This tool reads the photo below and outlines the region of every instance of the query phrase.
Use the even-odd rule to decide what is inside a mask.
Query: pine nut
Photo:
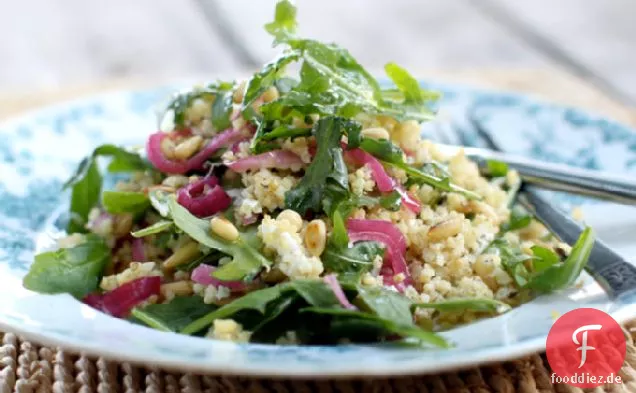
[[[324,221],[318,219],[312,221],[308,224],[306,229],[304,238],[306,247],[311,255],[316,256],[320,256],[325,249],[326,241],[326,226]]]
[[[163,262],[163,269],[171,269],[177,266],[190,262],[201,254],[199,246],[196,242],[188,242],[188,243],[179,248],[168,258]]]
[[[377,140],[381,139],[385,139],[389,140],[390,136],[387,130],[381,127],[374,127],[370,128],[362,129],[361,134],[362,136]]]
[[[456,235],[461,232],[462,228],[462,217],[454,217],[445,220],[435,225],[429,229],[428,234],[428,240],[431,242],[438,242],[445,239]]]
[[[212,232],[226,240],[230,241],[234,241],[238,239],[239,233],[236,227],[232,223],[227,220],[219,217],[215,217],[210,220],[210,227]]]
[[[113,220],[113,235],[117,238],[128,235],[132,229],[133,223],[133,215],[129,213],[124,213],[122,214],[118,214],[114,216]]]
[[[192,283],[189,281],[178,281],[170,283],[162,284],[160,288],[160,292],[164,298],[171,298],[175,296],[184,296],[191,295],[193,292]]]
[[[184,186],[188,184],[188,178],[184,176],[178,175],[173,175],[165,178],[162,182],[163,185],[168,186],[174,188],[179,188]]]
[[[281,221],[287,221],[291,225],[295,232],[299,232],[303,225],[303,221],[300,215],[295,211],[289,209],[285,209],[277,216],[276,220],[280,222]]]
[[[175,147],[174,152],[174,158],[181,160],[185,160],[189,158],[197,152],[203,141],[203,137],[196,135],[191,137],[180,143]]]
[[[175,143],[168,137],[164,137],[160,145],[162,153],[164,157],[171,160],[175,158],[174,154],[175,146],[176,148]]]
[[[500,257],[496,255],[483,254],[478,257],[473,266],[475,273],[483,279],[487,277],[491,276],[494,271],[495,267],[496,260]]]
[[[247,81],[242,81],[234,92],[233,95],[233,101],[238,104],[242,102],[243,100],[247,84]]]
[[[267,103],[275,100],[279,98],[279,93],[276,87],[272,86],[270,86],[263,94],[261,98],[262,98],[263,102]]]

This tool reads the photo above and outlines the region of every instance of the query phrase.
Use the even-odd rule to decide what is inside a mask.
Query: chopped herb
[[[502,232],[505,232],[522,229],[528,226],[532,221],[533,217],[522,207],[517,205],[512,208],[511,212],[511,216],[508,222],[502,224],[501,229]]]
[[[487,166],[488,174],[492,177],[503,177],[507,175],[508,171],[508,165],[504,162],[499,161],[495,160],[487,160],[486,164]]]

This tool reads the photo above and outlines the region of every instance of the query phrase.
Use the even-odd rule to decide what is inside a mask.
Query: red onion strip
[[[324,277],[323,276],[323,280],[330,288],[340,303],[344,308],[352,310],[356,310],[357,308],[349,302],[342,288],[337,280],[336,276],[333,273]]]
[[[146,300],[153,295],[160,295],[161,277],[155,276],[150,277],[142,277],[124,284],[117,288],[101,295],[97,294],[90,294],[83,299],[85,303],[115,317],[126,317],[134,307]]]
[[[177,193],[177,202],[184,207],[194,215],[198,217],[208,217],[226,209],[233,203],[231,198],[218,183],[218,179],[213,176],[209,176],[179,189]]]
[[[216,269],[215,267],[203,264],[201,264],[194,269],[191,274],[191,279],[196,283],[204,285],[222,286],[227,287],[230,291],[235,292],[240,292],[245,290],[246,288],[245,284],[241,281],[223,281],[216,278],[211,275]]]

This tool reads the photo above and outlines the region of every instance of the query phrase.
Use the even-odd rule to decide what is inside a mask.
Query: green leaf
[[[72,248],[63,248],[56,251],[44,252],[35,256],[35,260],[28,273],[24,278],[23,283],[25,288],[41,293],[53,294],[58,293],[69,293],[77,298],[81,298],[97,289],[104,269],[110,260],[110,249],[101,238],[95,235],[87,235],[84,242]]]
[[[385,72],[397,87],[404,95],[404,102],[408,104],[423,105],[425,104],[425,97],[420,86],[418,81],[407,72],[406,70],[394,63],[389,63],[385,65]]]
[[[158,190],[151,190],[148,196],[151,204],[160,215],[165,218],[171,218],[170,213],[170,208],[168,203],[170,198],[170,194],[164,191]]]
[[[588,227],[583,232],[573,247],[570,254],[566,260],[562,263],[554,264],[532,276],[525,287],[531,289],[541,292],[549,292],[567,288],[573,285],[587,263],[595,241],[595,236],[593,230]]]
[[[242,111],[246,111],[269,87],[273,86],[276,80],[284,70],[287,65],[299,59],[300,54],[296,51],[287,51],[266,65],[258,72],[253,75],[247,84],[242,104]]]
[[[437,347],[446,348],[450,345],[444,338],[433,332],[425,330],[413,324],[412,319],[406,324],[401,324],[393,320],[384,318],[381,316],[372,314],[367,312],[351,310],[340,308],[331,308],[309,307],[301,310],[301,312],[328,315],[338,318],[349,319],[361,319],[375,323],[377,327],[383,330],[400,336],[406,338],[412,338],[417,340],[424,344],[432,345]],[[356,336],[350,338],[355,342]]]
[[[146,194],[138,192],[104,191],[102,195],[102,203],[106,211],[113,214],[124,213],[132,213],[134,214],[143,212],[150,207],[150,201]]]
[[[466,298],[468,299],[454,299],[431,303],[418,303],[412,304],[412,309],[421,308],[425,308],[432,309],[444,312],[469,311],[500,313],[505,312],[511,308],[508,304],[492,299]]]
[[[191,272],[197,267],[202,264],[214,265],[218,265],[218,261],[225,255],[217,250],[213,250],[205,255],[200,256],[200,257],[185,264],[178,265],[175,269],[178,271]]]
[[[379,202],[382,207],[387,210],[395,212],[399,210],[402,204],[402,199],[400,193],[396,191],[392,191],[392,192],[385,195],[381,197]]]
[[[320,257],[326,270],[330,272],[345,274],[350,273],[354,273],[359,276],[362,273],[370,271],[373,267],[373,262],[378,256],[383,257],[385,250],[382,244],[375,242],[358,242],[349,248],[342,248],[335,246],[328,246]]]
[[[360,144],[360,148],[369,153],[380,160],[393,163],[404,163],[404,153],[400,148],[389,140],[385,139],[362,138]]]
[[[173,222],[169,220],[160,220],[154,224],[144,228],[137,231],[131,232],[131,235],[136,238],[140,238],[152,235],[170,230],[173,226]]]
[[[487,163],[486,161],[488,173],[491,177],[503,177],[507,175],[508,171],[508,165],[504,162],[499,161],[495,160],[487,160]]]
[[[367,310],[372,313],[385,320],[392,321],[399,325],[403,325],[407,326],[413,324],[413,319],[411,311],[411,306],[412,302],[404,296],[396,292],[386,289],[377,287],[367,288],[358,286],[358,298],[353,302],[361,308],[359,309]]]
[[[70,208],[71,217],[67,229],[68,233],[86,232],[85,226],[90,210],[99,203],[102,186],[102,176],[99,170],[98,165],[97,158],[101,156],[112,158],[108,168],[109,172],[128,172],[150,170],[152,167],[137,154],[120,147],[109,144],[105,144],[97,147],[90,156],[83,159],[78,166],[75,172],[71,177],[64,185],[64,189],[72,188]]]
[[[493,253],[499,255],[501,259],[501,263],[504,268],[515,281],[520,288],[526,284],[529,276],[529,272],[524,263],[525,262],[532,258],[532,257],[522,252],[518,246],[511,245],[508,241],[503,238],[498,238],[493,241],[486,250],[486,253]]]
[[[226,240],[210,232],[209,221],[197,218],[176,202],[175,198],[168,198],[169,210],[176,226],[192,238],[201,244],[224,253],[233,257],[232,261],[216,270],[213,275],[220,280],[229,281],[241,280],[254,275],[259,272],[262,268],[270,266],[271,262],[266,258],[255,248],[250,244],[254,240],[243,232],[236,241],[232,242]]]
[[[66,183],[72,185],[71,201],[70,205],[71,219],[68,224],[67,230],[69,233],[86,232],[84,225],[92,208],[98,204],[101,192],[102,184],[102,177],[99,171],[97,161],[87,158],[80,164],[80,168],[84,167],[80,176],[71,183]]]
[[[340,146],[340,139],[346,129],[354,126],[347,120],[336,117],[327,117],[319,120],[313,129],[318,145],[316,154],[312,162],[306,170],[303,178],[295,187],[287,192],[285,196],[286,208],[291,209],[303,214],[309,211],[320,212],[324,203],[330,203],[334,196],[334,190],[341,196],[348,193],[348,172],[342,156],[342,150]]]
[[[216,101],[219,95],[223,95],[232,91],[235,87],[233,83],[228,82],[216,81],[217,82],[212,82],[203,87],[198,87],[188,90],[182,91],[175,95],[167,107],[166,111],[174,111],[174,123],[176,128],[183,128],[187,126],[185,116],[187,111],[195,99],[202,99],[209,102]],[[225,129],[224,128],[215,128],[219,130]]]
[[[544,247],[538,246],[533,246],[532,249],[534,257],[532,263],[533,272],[538,273],[548,268],[561,262],[561,258],[552,250]]]
[[[191,296],[189,297],[176,297],[168,303],[160,304],[153,304],[140,308],[134,308],[132,311],[132,316],[152,328],[163,331],[172,332],[177,332],[196,320],[202,317],[218,308],[216,305],[205,304],[200,296]]]
[[[519,206],[514,206],[511,211],[511,216],[509,221],[505,223],[501,227],[501,231],[506,232],[521,229],[527,227],[531,223],[533,218],[523,207]]]
[[[325,282],[321,280],[296,279],[289,282],[289,286],[295,290],[306,302],[312,306],[323,307],[340,307],[340,303],[333,292]]]
[[[251,292],[235,300],[204,316],[197,319],[181,329],[181,333],[186,334],[193,334],[198,332],[212,324],[215,319],[231,318],[236,313],[243,310],[255,310],[263,314],[266,308],[269,303],[279,298],[284,287],[279,285]]]
[[[277,2],[275,13],[275,20],[265,25],[265,30],[270,34],[275,37],[276,42],[283,42],[291,37],[295,34],[297,25],[296,18],[296,8],[290,1],[285,0]]]
[[[233,107],[233,91],[230,90],[218,93],[212,105],[212,115],[211,122],[215,129],[220,131],[228,128],[232,126],[231,118]]]

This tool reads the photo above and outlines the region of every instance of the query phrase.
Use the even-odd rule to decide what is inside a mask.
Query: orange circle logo
[[[549,332],[546,344],[546,353],[548,361],[553,371],[552,382],[557,383],[563,383],[582,388],[590,388],[609,383],[623,383],[618,373],[624,362],[626,354],[626,340],[621,327],[613,318],[606,313],[596,309],[588,308],[581,308],[570,311],[559,318],[554,324]]]

